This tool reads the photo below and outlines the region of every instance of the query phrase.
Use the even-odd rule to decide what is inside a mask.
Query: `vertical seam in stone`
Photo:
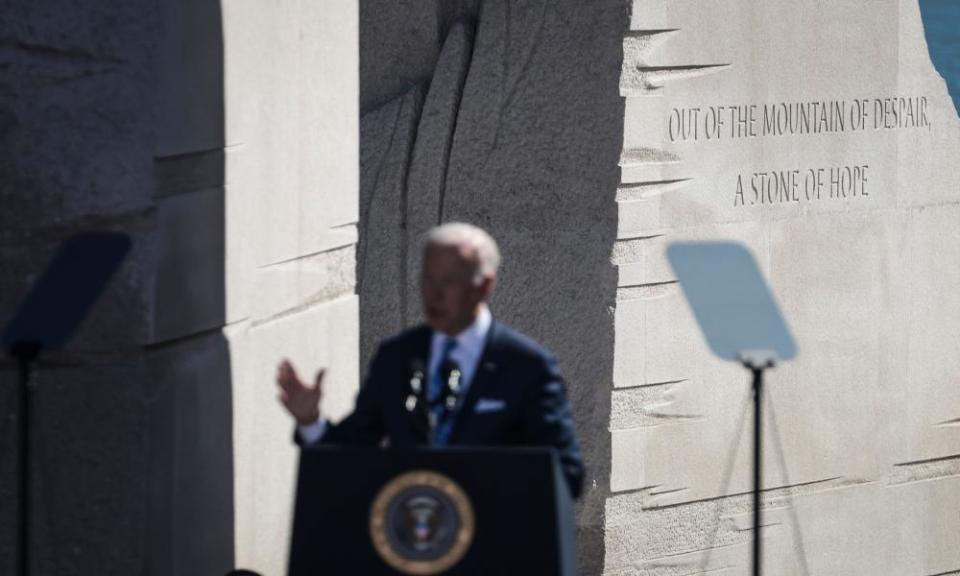
[[[410,209],[409,203],[408,184],[417,139],[419,135],[419,128],[428,89],[424,94],[419,106],[419,110],[415,112],[417,119],[411,128],[413,133],[406,153],[405,166],[401,187],[401,215],[400,226],[401,232],[400,237],[404,240],[400,242],[400,263],[398,283],[401,321],[404,328],[409,327],[409,308],[407,300],[407,285],[409,244],[407,231],[409,218],[408,217]],[[417,99],[413,99],[416,108]],[[421,89],[417,88],[414,94]]]
[[[458,90],[456,109],[456,116],[448,144],[446,156],[443,165],[443,174],[439,194],[439,198],[436,224],[439,225],[444,222],[444,214],[446,191],[448,180],[448,174],[453,145],[456,140],[456,134],[459,127],[459,115],[462,108],[461,105],[472,66],[473,56],[476,49],[477,35],[477,26],[474,21],[471,31],[470,54],[463,77]]]
[[[501,119],[503,110],[511,104],[518,89],[521,84],[521,79],[525,77],[528,70],[539,45],[545,23],[545,13],[547,8],[547,4],[543,2],[541,14],[538,19],[539,24],[531,40],[531,47],[523,61],[511,87],[507,90],[504,104],[501,108]]]
[[[509,57],[512,52],[510,28],[512,19],[511,16],[511,1],[504,1],[504,12],[503,35],[506,41],[501,58],[501,68],[500,72],[501,76],[499,86],[497,93],[498,99],[498,106],[497,119],[491,144],[487,147],[484,159],[484,169],[489,161],[492,151],[498,148],[499,140],[499,136],[503,122],[504,113],[506,106],[504,99],[505,95]]]
[[[359,294],[363,285],[366,260],[366,251],[369,243],[367,239],[369,232],[368,226],[371,208],[373,204],[380,181],[380,176],[384,165],[387,161],[389,151],[392,147],[399,127],[399,120],[402,106],[398,106],[387,150],[383,155],[377,168],[377,174],[372,185],[372,189],[366,201],[366,206],[361,206],[360,215],[361,221],[358,226],[358,244],[356,292]]]

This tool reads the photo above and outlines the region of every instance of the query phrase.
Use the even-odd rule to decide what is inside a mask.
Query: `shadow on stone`
[[[223,41],[220,2],[206,0],[135,1],[39,8],[28,2],[15,2],[5,14],[4,34],[10,41],[0,57],[0,68],[13,71],[0,79],[0,145],[9,152],[0,158],[0,262],[0,325],[10,318],[37,273],[63,239],[83,230],[113,230],[127,233],[134,241],[131,253],[66,350],[47,358],[37,369],[34,411],[33,574],[222,574],[234,565],[232,404],[230,350],[221,332],[225,318]],[[0,370],[0,518],[0,573],[13,573],[16,484],[15,372],[5,365]]]

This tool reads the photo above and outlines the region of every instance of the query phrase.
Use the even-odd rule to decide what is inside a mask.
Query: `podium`
[[[315,447],[301,451],[289,564],[289,576],[356,574],[370,575],[439,574],[474,575],[575,575],[576,564],[573,504],[555,452],[547,448],[466,448],[399,450],[343,447]]]

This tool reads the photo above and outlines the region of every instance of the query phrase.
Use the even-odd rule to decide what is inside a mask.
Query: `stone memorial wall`
[[[351,406],[358,382],[358,299],[354,292],[358,210],[358,2],[161,0],[88,3],[15,1],[0,14],[0,201],[0,323],[6,322],[61,240],[81,230],[108,229],[129,232],[135,244],[131,254],[67,350],[45,357],[36,377],[32,573],[55,575],[222,575],[237,565],[271,575],[285,572],[297,454],[290,419],[275,399],[274,366],[288,355],[308,378],[322,365],[330,372],[323,407],[336,418]],[[0,381],[0,574],[15,573],[16,386],[13,369],[5,363]]]
[[[960,360],[960,172],[960,124],[943,82],[930,64],[916,0],[756,1],[652,0],[375,0],[330,2],[174,0],[79,4],[17,1],[0,16],[0,256],[0,321],[8,318],[58,243],[76,231],[106,228],[130,233],[135,249],[69,350],[52,357],[37,378],[35,569],[43,574],[220,574],[233,566],[284,573],[296,457],[289,418],[274,400],[273,371],[279,357],[288,355],[308,378],[321,365],[329,369],[323,407],[334,419],[348,410],[378,339],[421,320],[417,285],[422,235],[436,223],[462,219],[485,227],[499,240],[504,258],[492,312],[554,351],[566,376],[588,472],[578,511],[580,573],[618,575],[747,574],[751,539],[749,379],[746,370],[711,357],[663,254],[669,241],[733,238],[756,254],[797,340],[800,356],[770,372],[766,389],[764,527],[766,574],[960,574]],[[16,452],[13,370],[0,370],[3,456]],[[16,466],[13,456],[0,459],[0,516],[14,517]],[[13,572],[14,523],[0,521],[0,573]]]
[[[748,371],[711,357],[665,258],[665,245],[678,239],[734,239],[752,248],[799,344],[799,358],[768,372],[765,403],[764,520],[765,574],[951,574],[960,571],[960,390],[957,386],[960,302],[960,125],[943,81],[930,64],[917,2],[725,2],[635,0],[625,46],[620,89],[626,100],[618,207],[618,239],[612,254],[618,273],[612,409],[612,496],[605,505],[605,574],[748,573],[751,529],[751,420]]]
[[[337,420],[351,408],[358,385],[358,299],[355,293],[359,174],[358,56],[358,3],[354,0],[314,2],[241,0],[222,3],[225,56],[225,135],[227,198],[227,304],[234,311],[223,330],[230,344],[233,378],[234,529],[235,565],[268,575],[286,573],[298,450],[292,441],[293,423],[276,398],[275,371],[280,358],[289,357],[304,378],[312,380],[319,367],[327,370],[322,406],[327,415]]]
[[[155,128],[151,95],[156,89],[156,50],[159,40],[159,8],[148,0],[86,7],[61,2],[37,3],[16,1],[5,3],[0,18],[0,184],[0,324],[5,326],[62,241],[74,232],[93,229],[121,230],[135,239],[131,253],[66,350],[44,356],[34,376],[32,450],[33,574],[133,574],[142,572],[145,556],[147,465],[144,449],[148,441],[145,404],[151,392],[149,354],[142,347],[154,338],[153,312],[155,271],[160,264],[155,232],[158,227],[153,169]],[[15,368],[3,354],[0,382],[0,574],[16,574],[18,483],[18,384]],[[227,479],[220,462],[210,464],[210,476]],[[222,378],[208,387],[210,398],[223,394]],[[209,347],[213,356],[222,350],[222,341],[212,336]],[[210,563],[223,564],[223,547],[217,545]],[[110,19],[125,21],[125,26],[111,29]],[[219,518],[212,518],[203,525],[218,529]],[[217,446],[223,436],[206,437]],[[213,307],[205,317],[217,316]],[[213,497],[211,507],[223,501]],[[222,410],[211,415],[220,420]]]
[[[609,411],[614,342],[612,310],[615,302],[616,275],[608,260],[616,235],[617,164],[623,137],[623,101],[618,92],[622,55],[621,40],[628,23],[628,5],[621,0],[579,1],[398,2],[386,0],[361,4],[361,184],[357,282],[360,301],[361,366],[365,366],[381,338],[421,321],[418,281],[423,234],[434,224],[458,220],[472,222],[489,230],[499,243],[504,258],[491,307],[495,317],[538,339],[555,353],[565,374],[588,471],[579,509],[581,572],[596,575],[603,569],[603,510],[608,495],[610,455]]]

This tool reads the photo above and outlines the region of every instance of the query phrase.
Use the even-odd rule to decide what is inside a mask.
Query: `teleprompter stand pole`
[[[753,368],[753,389],[754,411],[754,446],[753,503],[754,511],[753,526],[754,532],[753,555],[753,576],[760,576],[761,571],[760,564],[762,556],[761,547],[761,520],[762,514],[760,498],[762,479],[762,422],[761,417],[763,370]]]
[[[761,498],[762,482],[762,432],[763,374],[764,370],[775,366],[775,356],[772,352],[762,351],[749,351],[740,354],[743,365],[751,371],[754,409],[753,468],[753,527],[752,572],[753,576],[761,576],[762,546],[761,530],[762,518]]]
[[[19,344],[10,352],[17,358],[19,387],[18,394],[19,399],[18,424],[19,463],[18,468],[18,536],[17,573],[23,576],[29,576],[30,512],[31,502],[30,437],[32,408],[31,403],[31,382],[32,364],[39,352],[39,345]]]

